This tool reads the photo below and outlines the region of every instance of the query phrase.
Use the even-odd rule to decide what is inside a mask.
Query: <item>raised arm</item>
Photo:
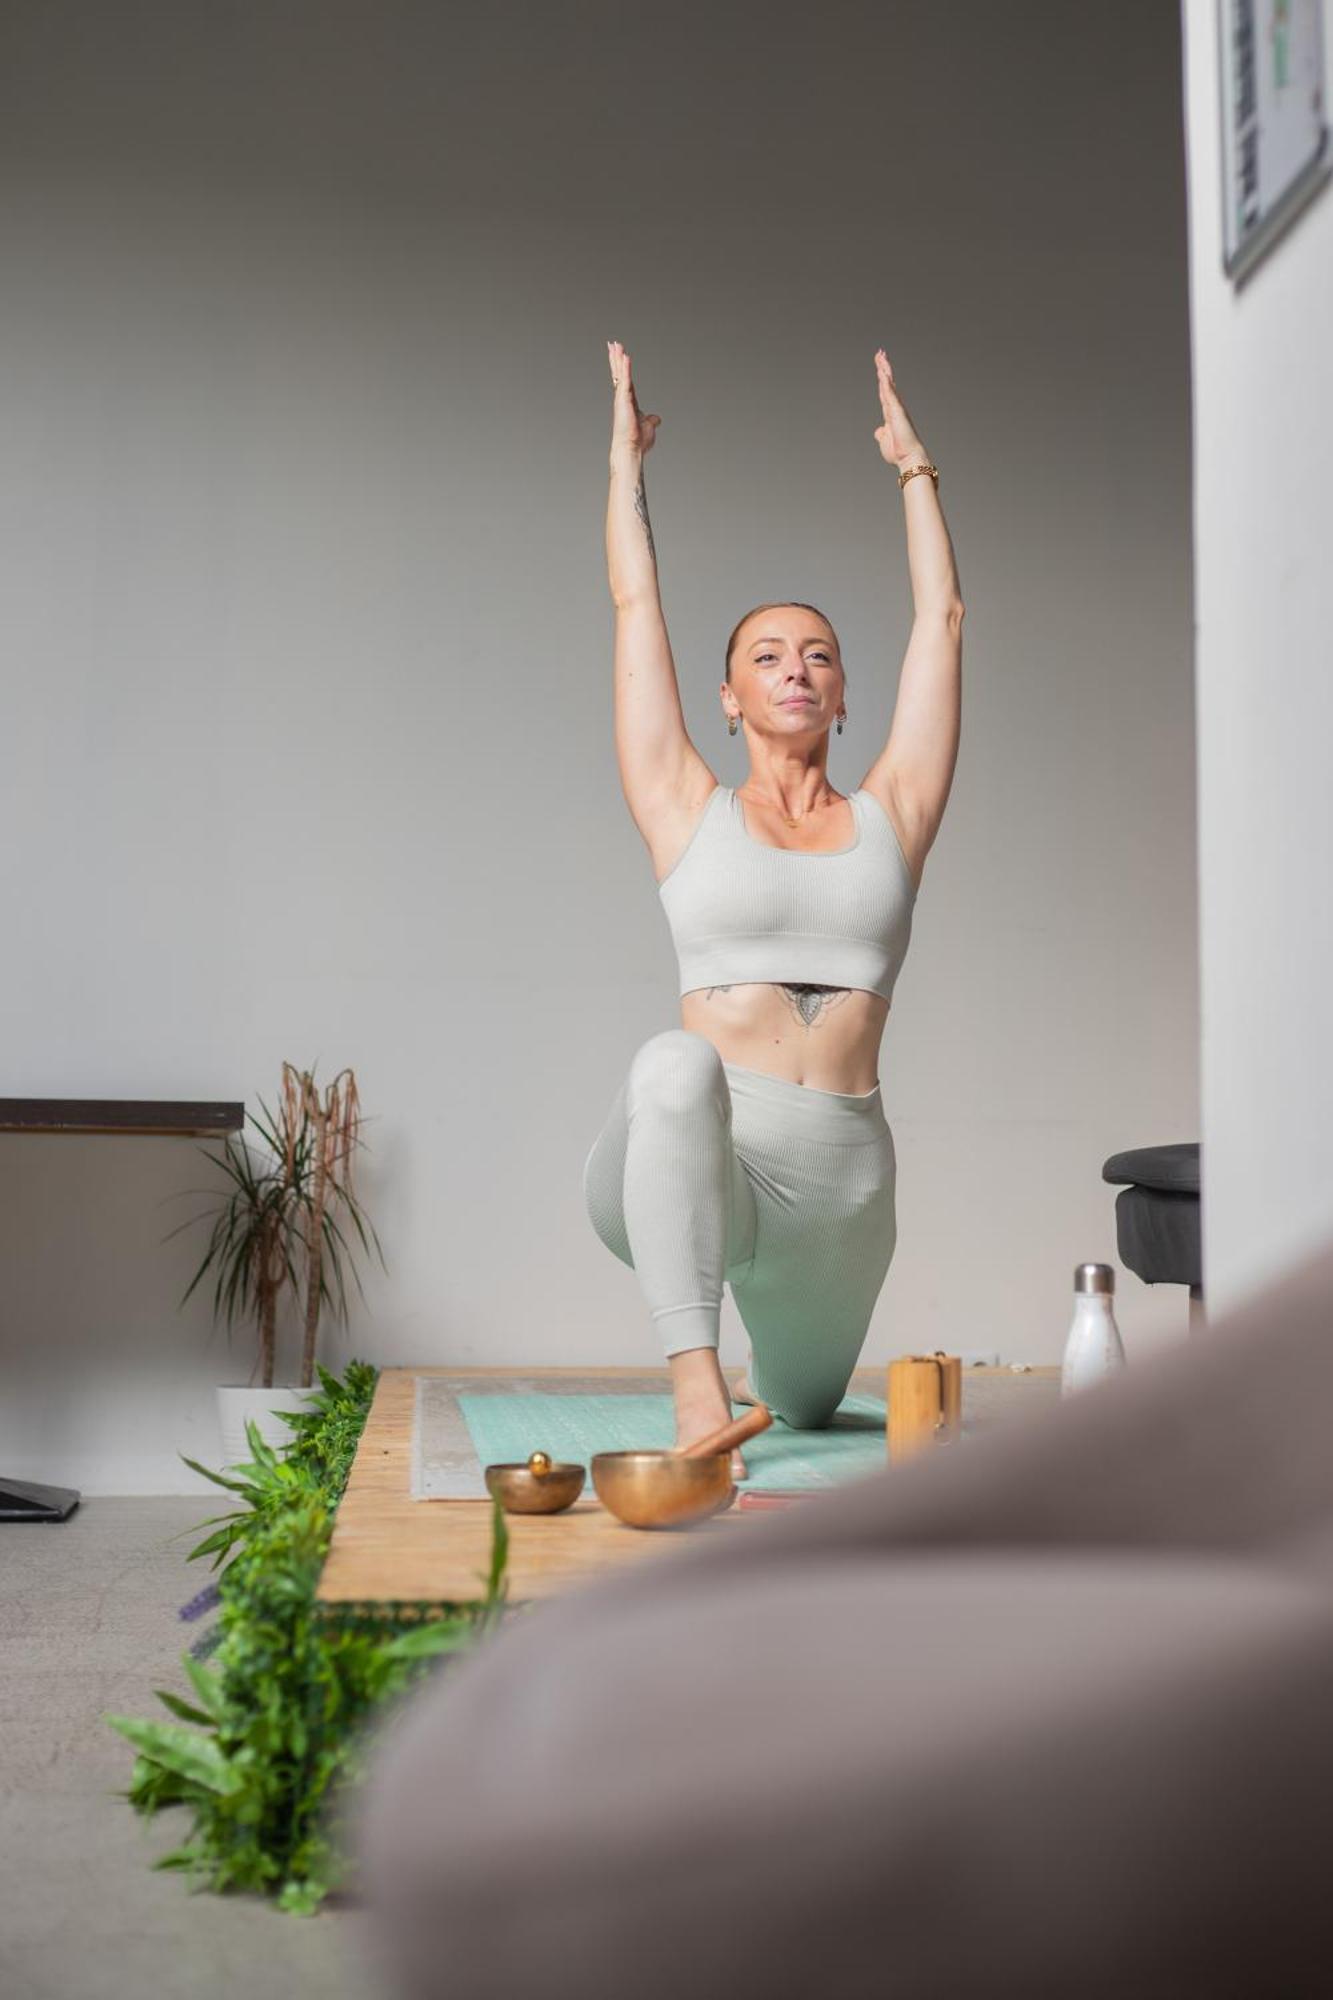
[[[615,610],[614,665],[614,733],[622,787],[632,815],[645,836],[659,809],[669,809],[690,775],[691,764],[703,765],[686,731],[675,667],[660,600],[655,547],[648,516],[643,463],[654,441],[660,417],[641,414],[632,381],[630,356],[618,342],[607,342],[614,391],[613,426],[606,536],[609,583]]]
[[[895,711],[885,745],[862,784],[882,798],[892,797],[899,815],[911,826],[913,850],[922,860],[936,837],[952,785],[960,741],[963,601],[952,543],[940,504],[933,464],[900,397],[888,357],[881,348],[875,359],[884,424],[874,433],[884,459],[898,468],[905,509],[914,622],[900,673]]]

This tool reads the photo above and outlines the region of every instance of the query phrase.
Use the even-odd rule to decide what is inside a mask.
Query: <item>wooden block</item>
[[[904,1355],[889,1363],[887,1374],[887,1446],[890,1463],[898,1463],[923,1451],[955,1443],[961,1434],[962,1374],[960,1358],[938,1354],[931,1356]]]

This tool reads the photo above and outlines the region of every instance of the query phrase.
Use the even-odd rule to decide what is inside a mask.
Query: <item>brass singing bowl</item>
[[[585,1467],[580,1463],[545,1462],[545,1469],[535,1468],[533,1460],[544,1460],[544,1454],[533,1454],[532,1459],[522,1462],[501,1462],[487,1465],[484,1474],[487,1487],[491,1494],[499,1498],[505,1510],[512,1513],[551,1513],[565,1509],[577,1499],[585,1483]]]
[[[647,1529],[669,1527],[725,1511],[735,1497],[730,1450],[690,1459],[667,1450],[639,1449],[596,1453],[590,1460],[594,1489],[606,1508],[629,1526]]]

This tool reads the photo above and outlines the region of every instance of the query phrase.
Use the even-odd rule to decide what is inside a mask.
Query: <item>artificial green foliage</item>
[[[248,1424],[252,1460],[218,1474],[194,1467],[245,1504],[202,1525],[217,1529],[190,1552],[190,1560],[212,1554],[218,1581],[220,1635],[209,1665],[185,1655],[186,1692],[157,1691],[173,1721],[105,1716],[138,1752],[125,1796],[140,1815],[178,1804],[191,1807],[194,1820],[188,1840],[154,1865],[183,1870],[204,1889],[262,1892],[285,1910],[305,1914],[346,1883],[349,1863],[338,1806],[363,1775],[364,1727],[373,1710],[455,1653],[475,1645],[506,1613],[508,1535],[502,1508],[494,1504],[491,1563],[478,1599],[458,1604],[406,1604],[369,1608],[318,1605],[314,1596],[340,1499],[378,1380],[375,1368],[352,1361],[342,1383],[320,1366],[321,1391],[304,1410],[286,1415],[294,1436],[276,1451]]]

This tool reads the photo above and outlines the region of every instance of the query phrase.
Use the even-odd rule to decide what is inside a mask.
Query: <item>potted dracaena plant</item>
[[[360,1292],[362,1287],[338,1215],[351,1221],[363,1249],[373,1248],[384,1266],[381,1245],[354,1192],[352,1170],[361,1122],[354,1072],[345,1068],[320,1095],[313,1073],[284,1062],[280,1114],[276,1121],[261,1097],[262,1115],[248,1114],[265,1145],[258,1156],[245,1141],[228,1135],[222,1156],[200,1149],[231,1183],[210,1208],[168,1233],[213,1218],[208,1250],[180,1302],[182,1308],[210,1269],[215,1273],[214,1316],[224,1318],[229,1332],[238,1318],[253,1318],[259,1338],[249,1384],[217,1386],[224,1464],[236,1464],[249,1458],[245,1421],[253,1419],[266,1443],[284,1444],[292,1435],[280,1412],[303,1409],[313,1395],[319,1313],[326,1302],[346,1324],[348,1303],[342,1265],[345,1254]],[[274,1385],[279,1302],[288,1290],[300,1301],[302,1347],[299,1385]]]

